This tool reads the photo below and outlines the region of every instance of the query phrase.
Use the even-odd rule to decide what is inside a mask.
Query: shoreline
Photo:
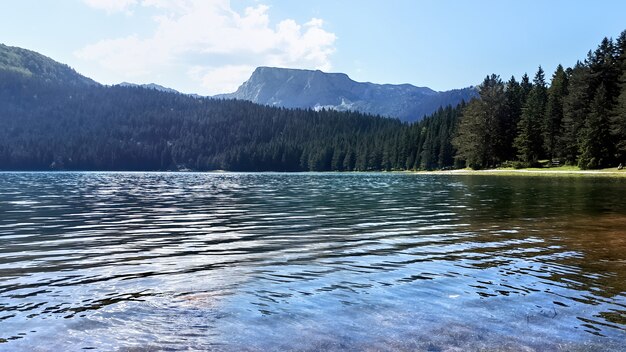
[[[415,174],[444,175],[469,175],[473,176],[477,175],[500,176],[552,176],[575,177],[603,177],[626,178],[626,170],[618,170],[615,168],[610,169],[596,170],[552,170],[548,169],[544,170],[540,169],[493,169],[479,170],[463,169],[439,171],[416,171]]]
[[[11,173],[173,173],[178,174],[199,173],[204,174],[253,173],[313,174],[318,173],[343,174],[378,173],[425,175],[475,176],[533,176],[556,177],[603,177],[626,178],[626,169],[622,170],[618,170],[615,168],[596,170],[556,169],[490,169],[480,170],[464,169],[444,170],[422,171],[406,170],[378,171],[271,171],[238,171],[216,170],[199,171],[189,170],[78,170],[0,170],[0,174]]]

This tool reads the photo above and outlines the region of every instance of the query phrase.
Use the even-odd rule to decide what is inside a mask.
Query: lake
[[[460,176],[389,173],[322,173],[318,174],[242,173],[0,173],[0,351],[117,351],[194,350],[245,351],[288,350],[344,350],[457,351],[476,350],[545,351],[624,351],[626,336],[626,181],[607,178]]]

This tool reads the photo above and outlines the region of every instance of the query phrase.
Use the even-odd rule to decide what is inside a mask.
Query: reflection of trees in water
[[[581,213],[589,215],[623,211],[626,207],[618,196],[623,190],[623,182],[619,180],[557,177],[537,177],[469,176],[461,179],[466,188],[466,196],[462,198],[472,208],[477,211],[471,214],[473,216],[510,219],[531,217],[536,218],[542,218],[565,215],[572,216]]]

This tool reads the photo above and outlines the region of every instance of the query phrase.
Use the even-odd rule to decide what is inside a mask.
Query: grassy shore
[[[559,167],[533,168],[513,169],[515,168],[502,168],[481,170],[463,169],[443,171],[417,172],[419,173],[430,174],[453,175],[487,175],[510,176],[539,176],[562,177],[603,177],[626,178],[626,169],[620,170],[616,168],[611,168],[596,170],[583,170],[574,166],[561,166]]]

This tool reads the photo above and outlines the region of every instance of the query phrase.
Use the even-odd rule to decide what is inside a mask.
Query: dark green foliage
[[[487,161],[485,160],[486,150],[484,140],[486,119],[483,111],[483,107],[479,99],[473,99],[463,111],[463,116],[459,125],[459,131],[457,135],[453,140],[453,144],[457,149],[457,158],[464,161],[467,166],[475,169],[479,169],[487,166]]]
[[[606,37],[595,51],[589,51],[586,61],[577,63],[573,69],[564,69],[560,64],[552,77],[550,88],[546,87],[543,70],[540,66],[532,84],[526,74],[518,84],[513,76],[504,88],[505,109],[502,108],[502,100],[492,98],[500,95],[488,94],[484,87],[494,87],[490,80],[494,75],[485,80],[481,89],[481,101],[473,100],[462,112],[463,116],[453,143],[458,150],[457,159],[474,168],[490,167],[504,162],[517,167],[538,165],[541,158],[562,159],[571,165],[578,165],[583,168],[602,168],[626,162],[626,31],[614,42]]]
[[[9,71],[29,77],[34,76],[41,80],[49,82],[54,82],[65,85],[86,86],[91,86],[98,84],[90,79],[80,75],[68,66],[58,63],[53,60],[38,53],[24,49],[0,44],[0,71]]]
[[[624,37],[622,34],[616,46],[612,39],[604,38],[596,50],[589,53],[586,63],[589,69],[587,93],[590,99],[589,110],[584,126],[579,137],[580,155],[579,166],[586,168],[597,168],[612,165],[615,161],[616,154],[623,142],[620,138],[619,117],[613,116],[619,108],[618,100],[621,93],[620,78],[622,74],[621,60],[624,44]],[[602,138],[592,142],[591,138]],[[612,134],[608,133],[612,130]]]
[[[572,70],[569,76],[568,95],[564,98],[563,115],[561,126],[559,145],[561,149],[558,153],[566,160],[567,164],[576,165],[579,153],[579,138],[580,132],[584,125],[590,104],[588,90],[590,76],[588,67],[579,61]]]
[[[521,91],[521,99],[524,103],[527,99],[533,86],[528,75],[525,72],[520,83]]]
[[[615,141],[616,141],[616,151],[618,160],[622,163],[626,163],[626,89],[623,89],[619,97],[614,111],[612,116],[611,125],[611,131]],[[626,81],[626,73],[622,78],[625,83]]]
[[[587,63],[589,67],[590,80],[589,83],[589,93],[592,94],[596,92],[600,85],[604,85],[609,103],[613,105],[615,100],[619,93],[619,83],[620,71],[618,65],[618,56],[617,48],[611,39],[604,38],[601,43],[595,51],[588,54]]]
[[[562,149],[558,144],[561,139],[561,127],[563,119],[563,109],[564,99],[568,93],[568,78],[566,73],[562,66],[559,64],[552,78],[551,84],[548,90],[548,96],[544,119],[543,131],[544,145],[545,150],[549,159],[553,159],[561,156],[556,153]]]
[[[611,130],[613,138],[616,142],[616,156],[619,162],[626,165],[626,30],[621,33],[621,34],[617,41],[617,54],[617,64],[620,74],[619,85],[620,93],[617,98],[611,118]]]
[[[450,144],[460,109],[445,108],[418,123],[410,125],[397,120],[348,112],[301,110],[267,107],[243,101],[231,100],[197,99],[188,96],[135,87],[115,87],[61,85],[11,70],[0,70],[0,161],[0,169],[39,170],[55,169],[78,170],[168,170],[186,168],[195,170],[274,171],[326,171],[432,169],[452,166],[455,151]]]
[[[518,124],[518,134],[514,141],[514,145],[518,152],[518,156],[520,160],[528,165],[535,165],[543,153],[543,145],[541,129],[544,114],[547,101],[547,90],[543,70],[540,66],[535,76],[531,90],[524,105],[521,118]]]
[[[521,84],[516,81],[515,77],[512,77],[507,83],[505,89],[506,105],[507,113],[502,120],[501,123],[502,142],[499,148],[502,154],[502,160],[516,160],[516,151],[514,147],[514,140],[517,135],[517,129],[522,113],[522,108],[525,103],[526,95]],[[526,81],[528,84],[528,78],[525,74]]]
[[[605,86],[602,83],[598,88],[594,96],[590,109],[590,113],[586,119],[584,127],[581,132],[580,143],[580,155],[578,163],[579,167],[583,169],[591,169],[609,167],[612,155],[611,150],[612,144],[606,142],[610,140],[609,120],[608,116],[610,109],[610,100]]]
[[[466,161],[469,167],[476,169],[495,166],[502,160],[503,142],[505,124],[501,121],[507,121],[507,103],[503,83],[497,74],[486,77],[479,89],[480,99],[473,99],[463,111],[463,117],[460,122],[459,131],[453,142],[458,151],[457,157]]]
[[[405,152],[409,155],[415,155],[413,165],[410,169],[421,169],[428,170],[448,168],[454,165],[454,158],[456,151],[451,142],[452,138],[456,133],[460,112],[465,107],[464,102],[456,108],[449,107],[441,108],[434,114],[411,126],[406,140],[418,140],[415,150],[410,149]]]

